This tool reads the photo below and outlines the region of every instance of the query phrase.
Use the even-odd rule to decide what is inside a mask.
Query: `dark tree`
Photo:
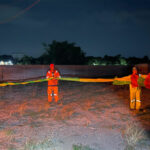
[[[144,56],[141,60],[142,63],[149,63],[149,57],[148,56]]]
[[[35,59],[31,56],[24,55],[19,62],[19,63],[24,65],[35,64]]]
[[[46,64],[53,63],[61,65],[80,65],[84,64],[85,60],[85,54],[81,49],[80,47],[75,46],[75,43],[69,43],[66,41],[61,42],[53,41],[52,44],[48,44],[44,43],[43,45],[46,51],[46,53],[44,53],[41,57],[43,63]],[[45,58],[45,62],[44,60]]]

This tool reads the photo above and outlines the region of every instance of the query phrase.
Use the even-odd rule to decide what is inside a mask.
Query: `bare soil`
[[[59,88],[59,96],[60,100],[58,103],[52,102],[50,105],[47,100],[47,82],[24,85],[0,87],[0,150],[23,150],[38,149],[42,145],[46,147],[42,150],[72,150],[74,144],[80,145],[80,144],[89,146],[90,150],[125,150],[126,146],[125,137],[125,130],[128,124],[137,123],[139,127],[145,131],[146,135],[146,139],[135,146],[136,150],[150,150],[150,139],[149,135],[150,127],[150,90],[142,88],[142,105],[143,111],[139,112],[129,110],[129,90],[128,86],[115,86],[110,83],[88,83],[70,82],[60,81]]]

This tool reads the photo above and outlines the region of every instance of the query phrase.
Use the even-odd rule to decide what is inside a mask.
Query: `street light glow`
[[[0,64],[1,65],[13,65],[13,62],[11,60],[7,61],[2,61],[1,59]]]

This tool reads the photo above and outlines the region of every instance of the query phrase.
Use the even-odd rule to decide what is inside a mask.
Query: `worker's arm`
[[[56,69],[56,78],[61,78],[60,74]]]
[[[48,71],[46,75],[47,80],[49,77],[50,79],[50,71]]]

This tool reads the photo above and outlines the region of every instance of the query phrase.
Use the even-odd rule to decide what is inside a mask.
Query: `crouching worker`
[[[52,102],[53,97],[56,103],[57,102],[58,102],[59,99],[58,94],[58,78],[60,78],[60,73],[59,73],[57,69],[56,71],[54,64],[50,64],[50,69],[47,73],[46,78],[48,79],[49,78],[53,78],[50,80],[48,80],[48,86],[47,90],[48,98],[48,102]]]
[[[130,91],[130,109],[133,109],[140,110],[141,105],[141,101],[140,97],[141,93],[141,89],[138,84],[138,80],[139,76],[137,73],[137,71],[136,67],[133,67],[132,72],[131,78]]]

